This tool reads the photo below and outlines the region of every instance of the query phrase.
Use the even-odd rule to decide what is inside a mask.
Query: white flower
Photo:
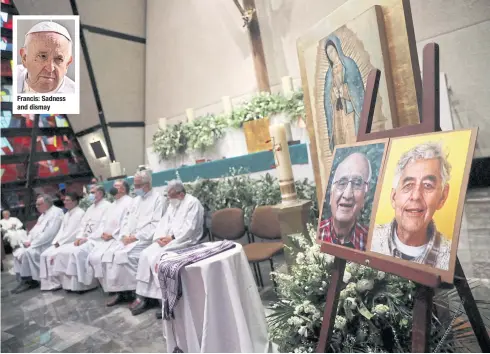
[[[352,277],[351,272],[350,274],[347,270],[346,272],[345,270],[343,278],[343,282],[346,284],[349,283],[349,282]]]
[[[356,309],[357,305],[356,299],[351,297],[347,297],[345,300],[345,301],[348,305],[351,310],[352,310]]]
[[[304,263],[305,257],[304,253],[302,252],[298,252],[296,256],[296,263],[300,265]]]
[[[302,337],[303,336],[307,337],[307,327],[305,326],[301,326],[298,331],[298,335],[299,333]]]
[[[371,279],[361,279],[357,284],[356,288],[358,292],[362,293],[363,292],[368,291],[373,289],[374,285],[374,281]]]
[[[340,316],[336,316],[335,318],[334,327],[335,329],[342,330],[344,329],[347,323],[347,321],[344,317]]]
[[[305,321],[301,318],[296,316],[291,316],[287,321],[288,324],[295,326],[301,326],[304,322]]]
[[[382,304],[378,304],[373,308],[373,312],[379,315],[383,315],[389,312],[389,307],[386,305]]]
[[[385,278],[386,274],[386,273],[382,271],[378,271],[377,274],[377,279],[379,280],[383,280]]]

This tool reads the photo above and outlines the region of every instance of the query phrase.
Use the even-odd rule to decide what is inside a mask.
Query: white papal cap
[[[71,38],[69,33],[67,29],[61,25],[55,22],[51,21],[44,21],[39,23],[38,23],[31,28],[27,33],[26,36],[32,33],[47,32],[54,32],[60,34],[64,36],[71,42]]]

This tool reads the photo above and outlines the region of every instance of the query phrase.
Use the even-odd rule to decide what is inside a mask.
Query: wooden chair
[[[255,209],[253,213],[249,228],[249,238],[250,243],[244,246],[244,250],[249,262],[253,264],[254,269],[258,276],[259,286],[264,287],[263,281],[259,264],[262,262],[269,260],[271,268],[271,271],[274,271],[273,256],[277,255],[283,250],[284,244],[281,239],[281,234],[279,220],[276,211],[270,206],[260,206]],[[255,242],[254,236],[262,239],[271,240],[279,240],[281,241],[269,242]],[[276,288],[276,281],[273,279],[274,288]]]

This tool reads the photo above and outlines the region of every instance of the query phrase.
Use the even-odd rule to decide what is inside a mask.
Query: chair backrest
[[[254,235],[260,238],[265,239],[277,239],[281,238],[281,233],[279,221],[277,213],[271,206],[258,206],[253,212],[250,224],[249,231]]]
[[[246,230],[244,220],[244,214],[243,210],[236,208],[228,208],[214,212],[212,216],[211,229],[211,233],[213,237],[216,237],[221,239],[234,240],[241,238],[245,233]]]

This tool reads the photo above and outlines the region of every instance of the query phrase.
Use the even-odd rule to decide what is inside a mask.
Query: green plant
[[[261,93],[253,96],[251,100],[235,107],[230,115],[222,114],[217,115],[209,114],[198,118],[189,123],[181,123],[169,127],[165,130],[160,129],[153,135],[153,149],[160,157],[163,160],[176,155],[181,154],[188,150],[204,150],[214,145],[224,134],[225,129],[229,127],[241,128],[244,122],[271,116],[272,114],[284,113],[293,121],[300,117],[305,117],[303,98],[303,92],[297,91],[289,98],[279,94]]]
[[[160,129],[157,131],[153,137],[153,150],[158,153],[161,159],[163,160],[176,155],[184,153],[187,148],[187,142],[188,136],[185,132],[184,123],[180,123],[175,125],[171,126],[164,130]]]
[[[344,287],[340,294],[332,341],[328,344],[332,352],[411,352],[411,335],[413,300],[415,293],[415,285],[410,281],[367,267],[352,263],[348,263],[343,279]],[[289,275],[277,272],[271,273],[278,285],[277,292],[278,300],[272,304],[272,314],[268,316],[271,340],[278,344],[280,352],[313,352],[318,342],[327,291],[333,266],[333,257],[320,252],[320,247],[316,242],[316,230],[312,226],[308,236],[292,237],[299,251],[296,255],[296,264],[292,265]],[[435,297],[430,338],[432,350],[436,349],[440,352],[469,352],[476,341],[465,314],[460,312],[461,306],[448,305],[457,298],[456,289],[439,292]],[[450,313],[449,319],[444,320],[439,315],[442,310]],[[489,305],[489,301],[481,301],[480,304]],[[457,317],[461,320],[453,321]]]
[[[194,120],[190,123],[185,125],[185,134],[187,138],[187,148],[191,150],[198,150],[202,151],[214,145],[218,139],[222,137],[227,126],[227,122],[223,116],[216,116],[209,114],[199,119]]]

